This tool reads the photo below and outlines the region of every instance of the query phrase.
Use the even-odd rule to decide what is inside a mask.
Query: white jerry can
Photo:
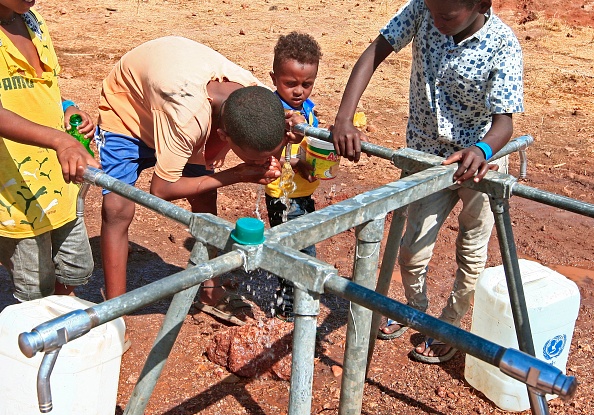
[[[579,309],[580,299],[579,289],[575,283],[564,276],[536,262],[520,259],[519,263],[527,309],[537,358],[556,367],[565,373],[572,336]],[[518,349],[518,345],[503,266],[485,269],[478,279],[475,294],[471,332],[504,347]],[[522,411],[530,408],[526,385],[507,376],[497,368],[467,354],[464,375],[469,384],[480,391],[500,408],[509,411]],[[547,395],[547,399],[551,399],[555,395]]]

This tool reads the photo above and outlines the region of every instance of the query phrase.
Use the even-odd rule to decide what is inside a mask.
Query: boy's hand
[[[78,131],[84,135],[88,139],[92,138],[94,134],[96,127],[89,114],[79,109],[74,106],[69,106],[64,114],[64,126],[66,131],[70,130],[71,126],[69,122],[70,118],[73,114],[78,114],[82,117],[82,122],[78,128]]]
[[[62,173],[66,183],[74,182],[75,183],[83,183],[83,175],[87,166],[90,166],[100,168],[100,164],[88,153],[85,147],[68,134],[60,132],[60,134],[64,134],[65,136],[59,143],[55,150],[60,164],[62,168]]]
[[[455,153],[442,162],[443,165],[447,165],[459,162],[459,166],[453,177],[456,184],[460,184],[473,177],[474,182],[480,182],[489,170],[498,170],[498,165],[494,164],[488,164],[484,157],[484,155],[480,149],[474,146],[472,146]]]
[[[298,144],[302,141],[304,137],[303,135],[293,131],[292,127],[298,124],[306,123],[306,119],[297,111],[292,111],[288,110],[290,111],[285,111],[285,128],[286,132],[287,142],[293,144]]]
[[[350,122],[340,122],[330,127],[333,137],[333,143],[338,155],[345,157],[350,161],[358,162],[361,154],[361,141],[369,142],[367,136],[358,129]]]
[[[257,165],[242,163],[233,168],[236,174],[241,178],[240,182],[249,182],[266,185],[280,177],[282,167],[279,161],[274,157],[270,157],[267,162],[262,165]]]
[[[312,175],[313,168],[307,161],[296,158],[291,158],[291,165],[294,171],[295,171],[301,176],[310,182],[313,182],[319,179]]]

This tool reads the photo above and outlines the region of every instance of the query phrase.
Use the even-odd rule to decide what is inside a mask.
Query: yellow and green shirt
[[[35,236],[60,227],[76,218],[76,200],[78,189],[77,185],[65,183],[56,154],[53,150],[18,143],[0,137],[0,236],[14,238],[23,238]],[[36,72],[6,35],[0,30],[0,52],[2,59],[0,66],[0,100],[3,107],[33,122],[60,130],[64,130],[64,118],[58,81],[59,66],[54,48],[45,22],[37,12],[32,10],[22,15],[34,45],[38,52],[44,71],[40,79]]]

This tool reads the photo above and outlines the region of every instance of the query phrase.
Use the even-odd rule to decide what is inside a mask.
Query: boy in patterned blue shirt
[[[455,186],[433,194],[410,205],[406,230],[401,244],[399,262],[408,305],[423,311],[427,310],[426,274],[439,230],[457,202],[462,199],[462,210],[458,217],[459,229],[456,244],[456,259],[458,267],[452,292],[439,318],[458,327],[473,298],[476,279],[484,268],[487,257],[487,247],[494,222],[487,195],[457,185],[469,179],[479,182],[490,168],[507,172],[507,158],[490,165],[487,160],[508,142],[513,133],[512,114],[523,112],[523,64],[521,47],[511,29],[492,13],[490,0],[409,0],[383,29],[375,40],[363,53],[354,67],[343,96],[333,130],[335,146],[339,154],[357,162],[360,156],[360,141],[368,139],[351,124],[359,100],[378,65],[393,52],[397,52],[412,42],[412,61],[409,102],[409,116],[406,135],[407,147],[447,158],[442,164],[460,163],[454,175]],[[457,351],[449,345],[429,338],[410,352],[413,358],[426,363],[439,363],[451,359]],[[387,340],[400,336],[408,327],[385,318],[377,337]]]

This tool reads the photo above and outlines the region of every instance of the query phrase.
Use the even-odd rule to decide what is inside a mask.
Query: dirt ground
[[[310,32],[321,44],[323,56],[313,96],[322,126],[332,123],[354,61],[404,1],[323,0],[275,1],[204,0],[194,1],[130,0],[97,0],[93,2],[62,2],[55,0],[38,0],[36,8],[46,17],[63,69],[60,83],[64,95],[95,116],[101,81],[123,53],[143,42],[164,35],[180,35],[207,44],[250,71],[269,86],[273,47],[279,35],[294,30]],[[536,141],[528,151],[528,175],[523,184],[594,204],[594,167],[590,161],[594,153],[594,1],[562,2],[558,0],[493,0],[495,12],[514,29],[524,50],[526,113],[515,116],[515,136],[532,135]],[[519,256],[537,261],[572,278],[580,287],[581,303],[566,371],[581,382],[575,397],[571,402],[550,401],[551,414],[594,414],[594,362],[592,337],[594,305],[594,219],[515,197],[510,200],[513,229]],[[279,380],[238,378],[206,358],[205,351],[214,334],[227,329],[224,323],[191,309],[145,414],[247,414],[270,415],[287,413],[289,382]],[[411,329],[400,340],[378,342],[364,393],[362,414],[505,414],[464,380],[464,353],[444,365],[428,366],[410,360],[407,353],[422,337]],[[129,290],[182,270],[188,260],[189,235],[183,226],[140,207],[130,230]],[[409,48],[381,65],[359,104],[370,125],[369,139],[374,143],[393,148],[403,147],[407,112],[407,92],[410,57]],[[318,333],[312,413],[338,414],[340,375],[337,369],[342,364],[348,304],[343,300],[324,295]],[[169,303],[163,300],[126,318],[133,346],[122,358],[116,414],[123,413]],[[399,171],[385,160],[364,157],[358,165],[343,161],[338,178],[323,182],[314,196],[318,209],[397,179]],[[450,290],[455,264],[453,247],[458,224],[450,218],[443,229],[432,261],[429,281],[430,313],[436,315],[443,306]],[[261,212],[265,210],[258,185],[240,184],[219,190],[219,216],[234,223],[238,217],[255,216],[257,201]],[[77,291],[80,297],[99,303],[103,280],[99,249],[100,191],[93,187],[87,197],[86,218],[96,262],[93,282]],[[318,257],[336,267],[342,275],[351,275],[354,249],[354,231],[349,231],[317,244]],[[268,320],[276,280],[253,277],[240,281],[240,291],[254,303],[258,319]],[[0,273],[0,309],[11,301],[7,276]],[[501,264],[496,235],[492,237],[488,267]],[[402,287],[395,281],[389,295],[402,301]],[[511,155],[511,175],[519,175],[518,155]],[[145,174],[138,187],[147,190],[149,174]],[[470,330],[470,312],[461,325]],[[230,156],[228,166],[238,161]]]

